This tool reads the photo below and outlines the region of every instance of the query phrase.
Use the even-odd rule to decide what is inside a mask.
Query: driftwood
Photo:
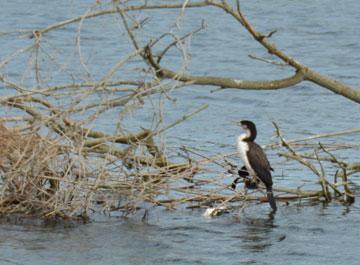
[[[143,203],[147,203],[172,209],[184,204],[187,208],[205,208],[210,207],[209,214],[211,216],[246,207],[248,202],[266,202],[266,196],[257,192],[247,193],[241,189],[235,192],[230,189],[231,178],[225,174],[219,172],[212,177],[203,179],[202,175],[207,171],[206,164],[215,163],[224,172],[228,171],[230,166],[234,171],[234,166],[221,155],[211,159],[201,154],[201,159],[189,158],[189,164],[177,165],[168,163],[162,167],[156,167],[156,156],[152,156],[154,163],[148,157],[146,163],[140,161],[140,165],[147,167],[154,167],[153,172],[129,171],[126,175],[116,177],[104,168],[100,171],[88,165],[87,159],[93,154],[99,154],[103,152],[108,156],[115,156],[115,159],[105,158],[110,164],[115,163],[120,158],[114,151],[95,148],[84,148],[82,152],[86,153],[87,158],[83,157],[79,160],[65,158],[72,151],[68,147],[39,136],[30,135],[14,132],[2,125],[0,128],[1,148],[0,156],[1,160],[2,192],[0,204],[0,210],[2,214],[18,213],[29,214],[41,213],[46,217],[79,217],[86,221],[88,217],[87,209],[91,208],[94,203],[109,211],[123,211],[129,213],[140,210]],[[276,200],[287,202],[301,199],[322,200],[330,201],[334,199],[348,203],[354,202],[354,196],[349,185],[347,171],[348,167],[359,173],[359,167],[338,160],[335,156],[320,145],[324,152],[332,158],[321,161],[339,165],[333,184],[329,181],[323,168],[318,169],[306,158],[296,152],[284,138],[275,123],[277,134],[283,147],[287,149],[288,153],[279,153],[279,155],[299,162],[312,170],[319,179],[321,190],[309,191],[298,188],[285,188],[275,184],[274,189]],[[120,195],[124,203],[119,204],[118,200],[113,199]],[[184,149],[185,153],[191,153],[191,149]],[[74,216],[70,215],[69,211],[77,214]],[[343,181],[338,184],[338,178]],[[320,159],[318,155],[317,160],[320,164]],[[179,185],[185,181],[186,185]],[[334,195],[329,192],[333,189]]]
[[[330,156],[329,162],[336,163],[343,172],[343,181],[342,185],[343,187],[343,191],[339,191],[339,186],[336,182],[332,183],[327,179],[322,162],[326,159],[320,159],[315,148],[315,156],[318,163],[320,167],[320,170],[315,167],[307,158],[302,155],[299,155],[283,137],[281,133],[280,129],[276,123],[273,123],[276,129],[277,136],[279,137],[282,146],[284,146],[290,153],[281,153],[278,155],[291,159],[295,160],[302,164],[311,170],[315,175],[319,177],[319,182],[322,188],[322,195],[326,201],[330,201],[332,197],[328,189],[333,189],[335,196],[342,196],[343,200],[349,203],[353,203],[355,199],[352,193],[349,188],[346,172],[347,163],[340,161],[332,154],[328,151],[319,143],[319,147],[326,153]]]
[[[240,6],[240,0],[236,1],[236,6],[232,6],[228,1],[207,0],[196,2],[186,1],[185,3],[163,4],[153,4],[149,3],[136,5],[123,5],[119,3],[115,4],[114,8],[85,14],[74,18],[59,22],[42,29],[37,29],[30,32],[31,36],[36,40],[40,41],[43,35],[73,23],[81,22],[85,20],[107,15],[119,13],[124,19],[124,14],[143,10],[164,9],[175,9],[184,10],[188,8],[206,8],[213,7],[222,9],[231,16],[242,26],[248,31],[248,33],[270,53],[279,59],[286,65],[294,68],[295,72],[293,76],[285,78],[281,80],[257,81],[244,80],[237,78],[227,78],[207,76],[192,76],[180,72],[176,73],[164,67],[161,67],[157,64],[152,64],[153,68],[158,69],[158,76],[162,78],[168,78],[200,85],[208,85],[219,86],[223,88],[252,89],[267,89],[267,90],[284,88],[292,86],[303,81],[309,81],[347,98],[355,102],[360,103],[360,90],[352,87],[332,78],[317,72],[288,55],[276,47],[274,43],[270,42],[270,38],[277,32],[275,30],[267,34],[260,33],[256,30],[245,16]],[[137,44],[137,49],[132,56],[141,55],[144,51],[144,47],[140,48]],[[128,30],[129,34],[130,33],[144,23],[140,21],[136,21],[138,26]],[[7,82],[4,78],[0,76],[0,81]],[[131,40],[136,43],[134,36]],[[127,58],[124,63],[129,59]]]
[[[42,138],[36,134],[26,135],[22,135],[18,132],[10,130],[4,126],[0,124],[0,168],[2,179],[2,192],[0,198],[0,213],[10,213],[19,210],[24,210],[30,212],[38,207],[43,207],[38,205],[34,202],[34,198],[42,198],[45,202],[59,187],[59,178],[62,178],[55,171],[54,167],[56,158],[61,152],[58,144],[49,140]]]
[[[266,197],[260,189],[253,193],[247,193],[242,190],[232,191],[230,186],[236,167],[228,161],[233,155],[218,154],[215,158],[192,150],[189,146],[178,147],[172,152],[167,148],[163,133],[186,121],[207,108],[206,104],[180,114],[177,119],[165,125],[162,107],[166,102],[175,102],[170,92],[192,85],[211,85],[222,89],[229,88],[262,90],[282,89],[307,80],[359,103],[360,97],[358,90],[314,71],[278,49],[270,40],[275,31],[265,34],[257,32],[246,18],[238,3],[232,7],[227,1],[187,1],[168,4],[130,1],[113,1],[112,8],[86,12],[82,15],[41,28],[12,34],[13,38],[27,36],[32,43],[13,52],[0,61],[0,84],[9,92],[0,96],[2,115],[0,123],[0,215],[16,213],[51,218],[80,218],[86,221],[93,211],[121,211],[127,214],[154,206],[161,206],[171,210],[180,207],[196,208],[215,207],[214,213],[239,208],[244,209],[251,202],[264,202]],[[180,36],[170,32],[164,32],[145,41],[139,41],[138,34],[148,19],[139,19],[132,15],[139,10],[168,9],[179,9],[178,24],[187,8],[219,8],[235,19],[259,43],[279,61],[265,62],[290,67],[295,71],[291,75],[279,80],[248,80],[210,76],[193,76],[185,71],[188,60],[184,42],[205,28],[205,24]],[[360,162],[351,164],[335,156],[333,150],[343,148],[358,148],[354,144],[332,145],[310,142],[316,139],[350,133],[359,133],[359,128],[350,130],[286,141],[278,128],[276,133],[281,141],[269,144],[268,148],[284,148],[278,155],[298,162],[310,169],[320,184],[319,190],[305,190],[301,187],[283,187],[277,182],[274,188],[277,200],[285,202],[302,199],[330,200],[335,199],[350,204],[354,199],[349,179],[360,171]],[[120,54],[118,60],[112,65],[104,65],[104,74],[100,77],[91,76],[81,52],[81,32],[85,21],[110,14],[117,15],[124,33],[129,38],[131,46],[127,54]],[[61,84],[44,76],[52,76],[53,72],[47,68],[50,64],[58,70],[60,64],[52,54],[57,54],[56,49],[52,50],[43,45],[49,33],[77,22],[76,41],[79,59],[85,79],[75,76],[72,68],[60,70],[62,74],[66,73],[69,81]],[[30,59],[23,62],[33,78],[28,82],[7,76],[4,69],[22,55]],[[166,57],[169,51],[178,48],[183,59],[182,69],[176,72],[166,67]],[[136,112],[141,112],[150,122],[134,124]],[[326,163],[334,165],[338,170],[334,176],[329,176],[326,171]],[[298,152],[298,147],[312,148],[312,154]],[[105,114],[111,117],[109,128],[104,126]],[[127,74],[126,67],[133,69],[134,74]],[[157,103],[153,103],[156,95]]]

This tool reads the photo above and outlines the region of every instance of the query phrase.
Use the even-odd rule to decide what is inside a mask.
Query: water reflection
[[[358,202],[351,206],[333,205],[324,208],[316,202],[305,203],[301,201],[280,208],[276,215],[265,215],[262,207],[254,212],[248,211],[237,219],[225,216],[208,220],[203,219],[201,213],[196,213],[194,218],[190,213],[159,213],[157,219],[153,213],[149,221],[152,225],[122,219],[114,222],[97,222],[83,226],[55,227],[50,224],[42,228],[37,222],[31,226],[21,218],[8,221],[19,226],[0,225],[0,264],[20,264],[24,265],[49,264],[286,264],[288,259],[293,264],[359,264],[357,248],[360,243],[360,211]],[[313,128],[315,132],[333,131],[339,128],[348,128],[358,119],[359,107],[335,95],[324,96],[323,91],[307,84],[301,84],[296,88],[263,93],[252,91],[235,92],[231,90],[224,90],[219,94],[209,94],[196,87],[178,91],[173,96],[177,98],[177,108],[167,110],[165,118],[173,121],[195,104],[211,103],[207,112],[195,117],[189,127],[180,126],[169,134],[172,145],[177,146],[184,142],[203,149],[210,153],[230,153],[234,151],[234,137],[238,132],[236,128],[225,123],[243,116],[255,118],[262,126],[264,145],[267,137],[275,134],[269,120],[274,119],[282,123],[289,138],[298,138],[305,128]],[[339,53],[339,47],[333,40],[343,43],[343,52],[353,55],[359,54],[359,46],[352,43],[359,43],[358,27],[352,27],[356,21],[351,12],[358,16],[359,2],[353,0],[334,12],[323,12],[326,7],[337,7],[338,0],[323,6],[323,1],[309,1],[306,5],[312,12],[304,11],[301,1],[283,1],[286,5],[274,5],[275,1],[261,1],[261,8],[249,1],[244,1],[248,6],[253,5],[254,12],[261,12],[274,21],[274,26],[279,25],[276,21],[285,22],[282,33],[276,36],[276,41],[303,62],[312,66],[317,66],[317,70],[333,74],[351,84],[359,83],[358,72],[360,60],[348,60],[333,56]],[[238,38],[228,38],[237,35],[238,26],[229,31],[223,28],[231,24],[213,20],[218,17],[210,13],[207,17],[209,27],[207,32],[193,39],[193,57],[189,72],[195,74],[209,73],[249,79],[278,78],[272,66],[268,72],[263,65],[246,60],[248,54],[258,47],[244,41],[240,49]],[[16,1],[2,1],[3,28],[35,28],[49,25],[54,16],[33,16],[38,12],[18,13],[21,8],[39,8],[39,3],[46,14],[53,14],[52,10],[57,10],[58,15],[69,16],[68,6],[61,1]],[[107,34],[110,39],[102,41],[95,54],[91,54],[96,62],[93,69],[97,77],[118,57],[118,50],[109,48],[114,39],[114,34]],[[282,162],[277,164],[279,169],[284,170],[284,175],[275,178],[277,183],[290,187],[299,185],[299,179],[294,178],[303,172],[299,167],[285,168]],[[9,67],[6,71],[10,79],[18,79],[24,71],[17,64]],[[54,34],[52,40],[60,49],[72,49],[73,41],[71,36],[67,45],[63,38],[58,44]],[[329,18],[327,26],[334,32],[311,26],[314,21]],[[219,45],[214,45],[214,38],[233,47],[219,51]],[[10,55],[14,47],[3,42],[1,52]],[[261,24],[264,16],[252,14],[252,18]],[[308,35],[321,36],[316,45]],[[235,58],[239,61],[236,67],[227,66]],[[189,10],[185,13],[200,17],[197,13]],[[158,13],[162,20],[167,20],[167,15]],[[70,1],[74,7],[83,1]],[[103,32],[98,31],[90,37],[95,38]],[[354,189],[359,190],[360,186],[356,183],[352,183]],[[342,106],[335,111],[329,112],[335,106]],[[106,126],[113,124],[111,116]],[[353,153],[343,154],[351,158]],[[60,6],[67,6],[61,12]],[[37,19],[41,19],[43,23],[39,24]],[[204,64],[204,59],[211,60]],[[9,92],[3,88],[2,93]],[[331,112],[331,123],[328,116]],[[344,65],[348,67],[332,67]],[[358,183],[358,176],[354,176]]]
[[[342,215],[347,216],[345,215],[349,214],[351,209],[350,210],[350,206],[345,206],[347,207],[344,207],[342,214]]]
[[[242,242],[241,246],[248,251],[253,252],[264,252],[265,250],[273,245],[273,240],[272,233],[275,227],[274,221],[275,217],[273,212],[270,212],[266,218],[253,217],[249,217],[245,218],[244,223],[246,224],[244,228],[244,233],[242,236]]]

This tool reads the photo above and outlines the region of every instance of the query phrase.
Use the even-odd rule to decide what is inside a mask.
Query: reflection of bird
[[[272,189],[273,184],[270,170],[273,170],[264,152],[260,146],[256,143],[254,141],[256,137],[257,133],[255,124],[253,122],[246,120],[240,121],[240,125],[246,131],[238,137],[237,145],[238,153],[243,162],[248,173],[251,176],[256,180],[261,180],[264,184],[266,188],[267,192],[267,197],[271,207],[274,211],[277,209],[275,201],[273,196]],[[246,174],[242,169],[239,172],[240,177],[244,177]],[[251,185],[249,188],[253,188]],[[246,182],[245,180],[245,185],[247,185]]]

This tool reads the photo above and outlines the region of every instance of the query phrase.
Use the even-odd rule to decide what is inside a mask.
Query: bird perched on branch
[[[249,179],[246,179],[247,175],[250,175],[256,183],[260,180],[265,185],[267,193],[267,197],[270,205],[275,212],[277,208],[273,194],[272,189],[273,182],[272,181],[271,171],[272,169],[268,160],[262,148],[256,143],[254,141],[257,135],[256,125],[252,122],[247,120],[243,120],[239,123],[245,132],[238,137],[237,143],[237,147],[238,153],[245,166],[239,172],[239,176],[245,178],[245,186],[248,186],[248,188],[255,188],[258,186],[253,182],[249,182]],[[233,186],[237,183],[234,181]]]

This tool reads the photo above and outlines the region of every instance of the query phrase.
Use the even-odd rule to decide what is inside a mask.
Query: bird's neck
[[[239,140],[245,142],[253,142],[255,138],[250,131],[251,130],[245,130],[247,131],[239,136]]]

